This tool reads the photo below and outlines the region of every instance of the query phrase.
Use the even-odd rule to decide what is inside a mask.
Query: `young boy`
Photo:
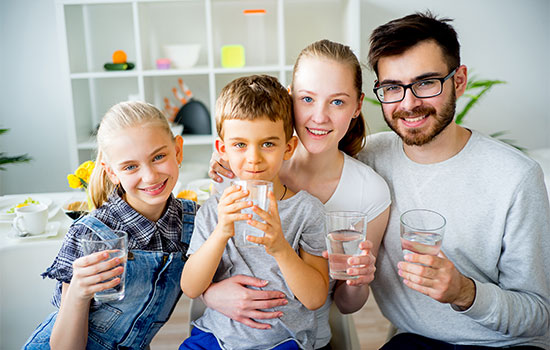
[[[223,89],[217,101],[216,110],[216,124],[219,137],[216,141],[216,148],[222,158],[228,162],[240,180],[265,180],[273,182],[273,192],[268,192],[269,208],[267,213],[254,205],[253,210],[264,222],[255,221],[250,214],[241,213],[241,209],[251,207],[253,203],[240,200],[246,197],[247,193],[234,185],[207,200],[197,213],[194,231],[188,252],[190,256],[183,270],[181,281],[182,290],[191,299],[201,295],[210,284],[238,274],[253,276],[267,280],[270,289],[284,291],[289,304],[276,309],[284,314],[279,319],[267,320],[271,327],[266,330],[254,329],[237,322],[214,310],[207,308],[204,315],[195,322],[191,336],[181,345],[180,349],[222,348],[227,349],[312,349],[315,341],[316,325],[313,311],[324,305],[328,292],[328,268],[326,260],[321,257],[324,248],[324,208],[320,201],[304,191],[294,193],[281,183],[278,174],[283,162],[291,157],[297,145],[297,138],[293,136],[293,119],[291,98],[287,91],[275,78],[265,75],[257,75],[234,80]],[[259,247],[237,247],[232,238],[235,234],[234,222],[243,220],[265,233],[264,237],[247,236],[249,241],[259,244]]]

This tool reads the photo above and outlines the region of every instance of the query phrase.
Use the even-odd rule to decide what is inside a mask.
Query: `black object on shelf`
[[[205,105],[198,100],[192,99],[180,108],[173,122],[184,125],[184,128],[182,134],[211,134],[211,124],[210,115]]]

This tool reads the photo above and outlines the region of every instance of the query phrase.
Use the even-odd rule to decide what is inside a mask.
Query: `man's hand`
[[[398,262],[399,275],[404,278],[404,283],[410,288],[426,295],[442,303],[449,303],[458,307],[463,310],[468,309],[472,304],[475,298],[475,285],[473,281],[460,273],[452,262],[441,252],[436,256],[413,254],[404,255],[407,262]]]

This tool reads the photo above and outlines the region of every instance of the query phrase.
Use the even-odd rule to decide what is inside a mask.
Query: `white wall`
[[[550,0],[464,0],[458,1],[424,0],[407,1],[395,0],[362,0],[362,44],[363,62],[367,63],[368,43],[370,33],[374,28],[391,20],[419,11],[431,10],[434,14],[454,19],[452,23],[457,31],[461,45],[461,58],[463,63],[480,78],[505,80],[508,84],[494,86],[469,113],[465,121],[466,125],[487,134],[503,130],[509,131],[508,137],[516,140],[516,144],[528,148],[550,147],[550,111],[547,106],[550,99],[550,15]],[[372,131],[385,126],[379,108],[367,106],[367,120]],[[375,76],[369,70],[364,81],[364,90],[373,98],[372,87]]]
[[[468,125],[485,133],[508,129],[517,143],[528,148],[550,147],[550,111],[546,106],[550,98],[550,25],[547,20],[550,16],[550,2],[546,0],[463,0],[459,1],[427,0],[404,1],[398,0],[362,0],[362,52],[365,63],[368,50],[368,37],[373,28],[390,20],[413,12],[428,9],[443,16],[453,18],[462,46],[462,61],[482,78],[507,80],[508,84],[495,87],[470,114],[467,121]],[[35,159],[31,164],[9,165],[6,171],[0,173],[0,194],[68,190],[65,175],[71,172],[65,126],[66,83],[60,65],[60,46],[57,33],[54,0],[0,0],[0,128],[11,128],[10,134],[0,136],[0,151],[11,155],[27,153]],[[366,106],[370,130],[376,130],[384,125],[378,108]],[[371,72],[367,72],[363,90],[370,92],[374,78]]]
[[[0,194],[58,191],[69,190],[65,176],[71,171],[68,156],[65,123],[66,119],[64,105],[69,98],[63,94],[65,81],[61,74],[62,70],[58,62],[60,53],[57,37],[54,0],[0,0],[0,128],[10,128],[10,133],[0,136],[0,150],[10,155],[28,154],[34,159],[31,163],[6,166],[7,171],[0,172]]]

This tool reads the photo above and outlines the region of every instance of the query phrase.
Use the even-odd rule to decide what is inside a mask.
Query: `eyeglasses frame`
[[[455,75],[457,71],[460,67],[457,67],[451,71],[448,75],[442,78],[431,78],[423,79],[413,82],[409,84],[388,84],[382,85],[377,87],[378,81],[375,82],[375,86],[373,89],[373,91],[380,103],[387,104],[395,103],[403,101],[406,95],[407,89],[410,89],[413,94],[416,98],[430,98],[438,96],[443,92],[443,86],[445,81],[446,81]],[[425,81],[429,81],[430,80],[439,80],[441,83],[441,89],[439,93],[434,95],[421,97],[417,95],[412,88],[412,86],[418,83]],[[388,102],[381,101],[379,96],[377,93],[378,90],[388,86],[399,86],[403,88],[403,97],[399,100]]]

